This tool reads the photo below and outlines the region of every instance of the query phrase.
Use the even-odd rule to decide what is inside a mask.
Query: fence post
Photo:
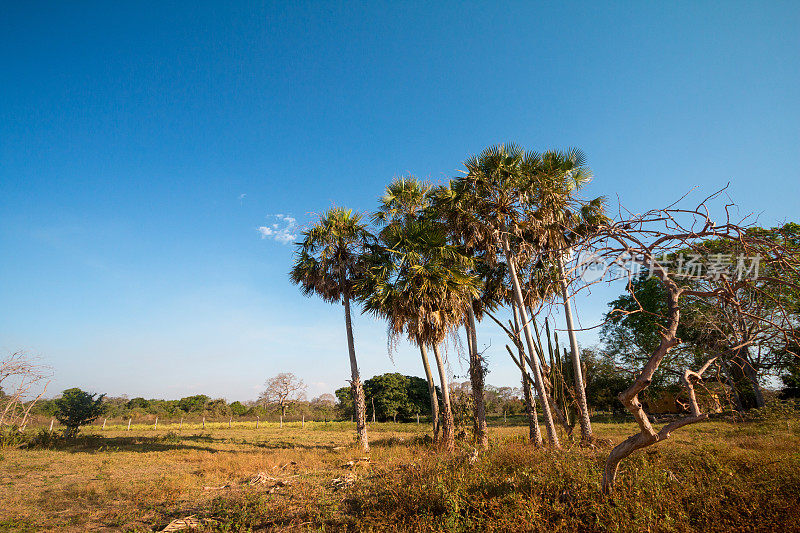
[[[130,431],[131,422],[132,418],[129,418],[128,424],[127,427],[127,431]]]
[[[158,419],[158,415],[155,420],[154,426],[154,430],[157,429]]]
[[[102,429],[105,430],[107,418],[104,418],[104,423],[103,421]]]
[[[233,417],[229,418],[229,429],[231,428],[232,418]]]
[[[416,413],[416,422],[418,426],[419,423],[419,413]]]
[[[52,432],[53,430],[54,421],[55,420],[51,419],[49,431]]]
[[[305,417],[303,413],[302,420],[302,426],[304,429],[305,421]]]
[[[256,425],[256,429],[260,428],[259,427],[259,422],[260,418],[261,417],[257,416]]]

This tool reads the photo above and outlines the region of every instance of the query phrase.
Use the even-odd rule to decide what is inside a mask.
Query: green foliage
[[[597,354],[590,350],[583,350],[582,359],[587,368],[586,377],[586,387],[587,403],[592,409],[604,411],[623,411],[624,407],[618,398],[619,393],[628,388],[631,383],[631,378],[629,373],[621,371],[614,363],[613,359],[603,354]]]
[[[336,207],[324,212],[318,223],[303,233],[303,241],[298,244],[294,265],[290,273],[290,281],[300,286],[302,292],[307,296],[316,295],[328,302],[340,302],[344,297],[352,297],[352,283],[360,269],[359,265],[361,256],[367,244],[373,242],[374,238],[362,221],[362,216],[347,209]]]
[[[375,408],[376,421],[408,421],[414,419],[417,414],[424,415],[430,413],[430,397],[426,380],[415,376],[407,376],[397,373],[388,373],[365,380],[364,385],[368,417],[371,421],[373,400]],[[343,387],[336,390],[335,394],[338,401],[337,408],[341,417],[348,418],[353,414],[353,401],[350,387]]]
[[[183,411],[187,413],[197,412],[201,412],[205,410],[210,398],[205,395],[196,395],[182,398],[178,403],[178,407]]]
[[[229,407],[231,413],[235,416],[240,416],[245,414],[249,409],[239,401],[234,401],[236,402],[231,403]]]
[[[747,229],[747,237],[760,239],[768,246],[783,246],[779,260],[761,254],[759,277],[740,284],[735,289],[739,307],[704,297],[683,296],[680,300],[681,319],[677,335],[682,342],[670,351],[654,377],[652,388],[656,390],[677,382],[684,369],[698,367],[711,356],[718,356],[724,370],[722,379],[736,390],[742,408],[756,407],[756,388],[765,375],[784,367],[789,384],[787,394],[792,394],[792,372],[788,367],[796,358],[787,345],[783,329],[796,328],[800,315],[800,283],[784,270],[778,265],[800,255],[800,225],[789,223],[779,227],[766,229],[755,227]],[[601,333],[606,351],[621,366],[631,371],[639,370],[660,342],[660,331],[666,325],[667,307],[666,292],[660,280],[653,276],[646,269],[632,281],[633,294],[626,293],[609,304],[613,311],[608,313]],[[736,258],[740,255],[754,255],[758,250],[743,249],[737,241],[710,238],[689,250],[679,250],[665,258],[669,266],[681,263],[681,255]],[[688,289],[712,293],[722,282],[700,278],[675,277],[676,282]]]
[[[134,408],[146,409],[150,406],[150,402],[148,402],[145,398],[137,397],[130,400],[127,404],[127,409],[136,409]]]
[[[800,398],[800,364],[794,364],[787,367],[783,374],[781,375],[781,379],[784,386],[781,392],[783,398]]]
[[[604,351],[610,362],[630,372],[629,377],[641,368],[650,355],[658,346],[661,340],[660,331],[666,326],[667,302],[666,292],[660,280],[654,277],[648,279],[648,273],[644,272],[632,281],[633,295],[627,292],[608,304],[611,309],[606,315],[601,334],[604,344]],[[671,371],[677,368],[683,369],[691,365],[693,358],[685,345],[672,349],[654,376],[651,388],[657,390],[677,381],[679,374]],[[679,327],[678,336],[684,338],[696,336],[687,331],[684,320]],[[637,312],[641,306],[643,312]]]
[[[797,419],[800,415],[800,399],[795,398],[791,398],[786,400],[774,399],[767,400],[765,406],[761,408],[751,410],[744,414],[743,418],[750,421],[754,420],[771,421],[785,421],[792,418]]]
[[[103,400],[105,395],[99,395],[85,392],[78,388],[72,388],[64,391],[61,398],[55,400],[55,405],[57,410],[55,415],[58,421],[66,427],[65,432],[66,436],[73,438],[78,434],[80,427],[94,420],[102,414],[104,410]]]
[[[42,428],[28,441],[27,446],[29,448],[36,448],[51,449],[65,437],[61,436],[57,432]]]
[[[0,428],[0,449],[18,446],[24,442],[24,436],[17,427],[12,427],[4,426]]]
[[[231,414],[231,411],[225,399],[220,398],[209,401],[206,406],[206,411],[209,415],[214,416],[227,416]]]
[[[346,418],[350,417],[354,415],[354,404],[352,396],[352,390],[350,386],[340,388],[335,391],[335,395],[338,401],[337,408],[341,417]]]
[[[397,373],[388,373],[366,380],[364,384],[368,414],[372,412],[372,406],[374,401],[376,419],[380,421],[395,420],[410,420],[418,414],[424,414],[430,412],[430,399],[427,381],[418,377],[407,376]]]

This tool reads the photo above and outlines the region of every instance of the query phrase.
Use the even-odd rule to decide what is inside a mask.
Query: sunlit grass
[[[106,429],[90,428],[72,443],[56,442],[48,448],[0,449],[0,531],[51,530],[85,531],[95,527],[147,531],[190,513],[211,520],[207,528],[236,531],[251,529],[473,530],[653,530],[666,531],[752,529],[788,530],[795,526],[800,502],[800,422],[788,421],[739,423],[714,422],[683,428],[669,441],[638,453],[622,464],[617,494],[608,499],[598,492],[602,465],[608,449],[587,449],[568,442],[565,451],[538,450],[524,443],[527,428],[520,426],[491,427],[491,450],[470,462],[471,444],[461,441],[454,456],[443,456],[423,439],[429,428],[423,424],[370,424],[371,461],[358,461],[365,455],[355,448],[353,426],[350,422],[294,424],[254,423],[190,425],[131,426],[106,424]],[[597,435],[617,443],[635,429],[632,424],[595,423]],[[259,471],[289,483],[273,491],[246,484]],[[353,472],[356,478],[351,485],[337,487],[334,481]]]

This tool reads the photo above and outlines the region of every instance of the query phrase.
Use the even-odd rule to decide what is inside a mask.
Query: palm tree
[[[351,372],[351,389],[354,403],[358,444],[367,452],[369,448],[366,425],[366,408],[364,394],[357,363],[352,330],[350,302],[353,295],[353,286],[362,269],[361,259],[367,246],[374,241],[360,215],[343,208],[332,208],[321,216],[318,223],[303,233],[303,240],[298,245],[297,256],[290,274],[291,281],[300,286],[304,294],[308,296],[314,294],[329,302],[343,302]]]
[[[431,187],[412,176],[406,178],[400,178],[393,181],[387,188],[386,193],[380,200],[379,210],[372,216],[374,222],[379,225],[395,225],[410,221],[422,214],[428,206]],[[439,412],[439,401],[427,353],[425,343],[418,343],[429,391],[431,406],[431,418],[433,437],[433,442],[438,442],[440,429]],[[391,330],[389,334],[398,334]]]
[[[517,251],[511,249],[512,239],[521,246],[525,246],[525,241],[519,238],[529,227],[527,216],[532,192],[526,170],[527,159],[524,150],[512,144],[489,147],[478,156],[474,156],[465,161],[466,172],[455,180],[452,193],[458,197],[463,215],[471,221],[468,225],[471,229],[467,237],[471,244],[481,247],[490,257],[498,247],[502,250],[512,283],[512,297],[524,330],[526,342],[531,358],[535,384],[543,408],[544,420],[550,444],[555,447],[560,446],[541,369],[534,346],[518,271],[520,266]]]
[[[445,364],[440,347],[448,334],[463,323],[466,307],[478,293],[480,283],[477,277],[470,273],[471,259],[463,254],[459,249],[448,242],[448,230],[439,222],[421,214],[393,221],[380,232],[381,246],[374,249],[370,255],[368,272],[359,283],[359,294],[366,310],[389,321],[389,329],[394,335],[404,334],[419,347],[428,346],[433,349],[439,374],[443,409],[443,447],[451,452],[455,445],[454,423]]]
[[[579,349],[575,333],[564,260],[575,240],[590,229],[605,220],[602,197],[583,204],[575,198],[575,193],[592,179],[591,171],[587,168],[584,154],[575,148],[564,151],[548,151],[542,154],[528,154],[525,168],[532,180],[536,208],[532,216],[537,226],[538,246],[555,266],[564,309],[570,343],[576,396],[579,412],[582,441],[591,442],[592,434]]]
[[[431,209],[435,217],[441,220],[450,231],[450,241],[462,248],[474,261],[473,273],[482,280],[482,290],[480,295],[467,306],[464,324],[469,354],[469,370],[471,389],[473,400],[477,445],[484,450],[488,448],[488,429],[486,419],[485,396],[485,362],[478,348],[476,323],[480,321],[485,310],[495,308],[502,299],[504,269],[494,261],[494,256],[488,256],[477,247],[473,239],[474,229],[471,225],[473,221],[470,217],[464,216],[463,196],[456,193],[452,183],[434,190],[431,200]]]

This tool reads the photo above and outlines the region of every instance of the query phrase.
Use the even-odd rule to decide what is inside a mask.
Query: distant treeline
[[[262,401],[228,402],[224,399],[200,394],[174,400],[116,397],[104,397],[104,418],[117,419],[152,420],[156,417],[166,420],[183,418],[188,421],[205,418],[210,420],[232,418],[277,421],[281,418],[281,405]],[[387,373],[370,378],[364,382],[368,420],[379,421],[412,421],[418,416],[426,421],[430,413],[430,397],[426,380],[415,376],[407,376],[397,373]],[[584,364],[590,369],[586,385],[588,404],[592,411],[622,411],[617,395],[628,385],[626,371],[614,365],[611,358],[587,349],[583,351]],[[287,406],[284,421],[305,420],[329,421],[350,419],[353,414],[353,404],[350,387],[342,387],[333,394],[324,394],[309,400],[296,400]],[[490,416],[519,415],[525,414],[521,388],[515,387],[487,385],[485,389],[486,414]],[[452,404],[457,425],[469,425],[472,405],[470,383],[466,381],[451,383]],[[674,383],[656,383],[644,398],[655,411],[669,411],[680,388]],[[30,415],[41,417],[53,417],[56,412],[55,399],[39,400]],[[786,384],[781,396],[788,398],[800,396],[797,373],[783,378]],[[668,406],[659,408],[657,404],[662,404],[665,398]]]
[[[223,398],[212,398],[203,394],[185,397],[178,400],[148,399],[137,397],[130,399],[123,397],[105,397],[103,404],[105,408],[103,417],[111,419],[152,419],[157,416],[162,419],[174,419],[199,420],[204,417],[209,419],[230,418],[257,418],[267,421],[280,420],[280,409],[272,405],[266,405],[253,401],[240,402],[236,401],[229,403]],[[296,401],[287,412],[286,420],[300,419],[304,416],[310,420],[334,420],[342,417],[332,394],[324,394],[309,401]],[[31,414],[42,416],[54,416],[56,412],[55,399],[39,400]]]

